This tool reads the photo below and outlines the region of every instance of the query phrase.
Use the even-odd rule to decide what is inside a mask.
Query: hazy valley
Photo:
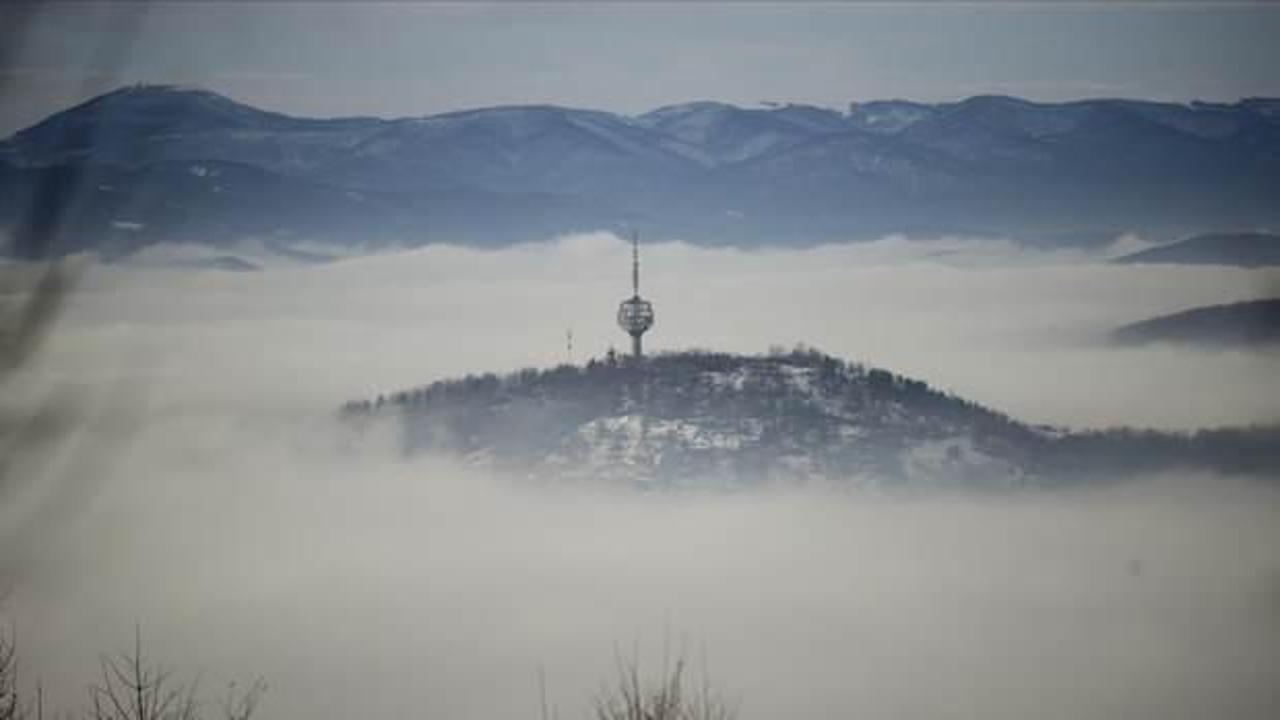
[[[233,3],[0,4],[0,267],[0,720],[336,720],[348,718],[679,720],[918,718],[922,720],[1274,720],[1280,710],[1280,176],[1280,12],[1251,4],[909,3]],[[130,649],[143,642],[158,674],[130,685]],[[162,682],[192,683],[162,712],[142,699]]]
[[[406,457],[394,425],[353,434],[334,412],[342,403],[463,375],[566,363],[565,328],[574,328],[574,363],[581,366],[622,341],[611,312],[627,285],[628,246],[611,235],[587,235],[490,252],[443,246],[245,273],[103,264],[86,265],[37,363],[13,378],[7,408],[36,407],[56,395],[74,412],[72,429],[17,459],[30,481],[6,503],[4,560],[21,580],[8,605],[22,621],[24,664],[41,678],[50,703],[74,705],[101,649],[126,647],[139,620],[156,657],[204,671],[210,687],[250,672],[270,680],[265,707],[273,717],[339,717],[369,709],[365,700],[338,689],[353,681],[379,695],[378,716],[423,712],[458,717],[526,716],[537,711],[539,666],[554,701],[567,715],[598,689],[618,643],[659,664],[664,627],[751,716],[827,717],[834,704],[876,714],[1021,716],[1034,705],[1050,717],[1199,716],[1213,708],[1238,717],[1268,717],[1276,646],[1275,479],[1165,469],[1088,488],[1049,488],[970,498],[958,482],[918,494],[799,485],[645,495],[603,482],[529,485],[522,474],[426,454]],[[660,314],[648,341],[653,352],[703,346],[746,355],[817,338],[828,353],[908,375],[1027,422],[1081,429],[1123,425],[1180,430],[1266,423],[1280,414],[1280,397],[1268,391],[1279,359],[1271,352],[1109,347],[1096,339],[1131,317],[1255,296],[1276,286],[1276,270],[1115,264],[976,239],[927,242],[888,239],[868,244],[754,252],[655,242],[644,247],[645,290]],[[1003,687],[1014,676],[1025,692],[972,695],[965,687]],[[513,690],[499,695],[485,691],[497,680]]]

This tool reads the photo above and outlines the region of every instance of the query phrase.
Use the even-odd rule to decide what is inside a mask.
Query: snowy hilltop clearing
[[[1274,429],[1223,430],[1186,435],[1127,430],[1076,433],[1022,424],[1000,413],[889,372],[839,360],[811,349],[748,357],[706,352],[669,353],[641,359],[610,359],[544,370],[525,370],[508,376],[484,375],[446,381],[344,406],[344,416],[357,424],[390,417],[401,424],[405,451],[450,453],[471,463],[544,479],[616,482],[644,486],[730,485],[781,482],[860,484],[913,483],[998,487],[1085,480],[1106,480],[1176,467],[1265,475],[1280,472],[1280,432]]]

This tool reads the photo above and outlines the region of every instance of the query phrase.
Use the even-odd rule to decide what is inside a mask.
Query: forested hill
[[[877,484],[899,482],[1007,487],[1046,482],[1105,479],[1117,472],[1134,474],[1181,467],[1274,475],[1280,468],[1280,433],[1272,429],[1228,431],[1192,436],[1124,431],[1073,434],[1025,425],[995,411],[932,388],[922,382],[808,350],[762,356],[685,352],[520,372],[505,376],[481,375],[446,381],[345,406],[344,417],[357,422],[388,416],[401,423],[405,450],[452,453],[471,463],[539,478],[661,486],[709,486],[786,482]]]
[[[1273,348],[1280,344],[1280,298],[1267,299],[1194,308],[1185,311],[1144,320],[1119,327],[1110,334],[1113,342],[1123,345],[1141,345],[1155,343],[1182,343],[1211,348]]]
[[[10,254],[125,253],[160,242],[194,242],[226,247],[248,238],[319,242],[351,247],[445,243],[489,246],[543,240],[564,233],[641,221],[653,236],[672,236],[703,244],[800,245],[877,237],[886,233],[996,235],[1058,242],[1073,238],[1111,239],[1120,230],[1160,237],[1232,227],[1273,227],[1280,223],[1280,100],[1256,98],[1228,104],[1102,99],[1043,104],[1013,97],[979,96],[953,103],[862,102],[841,110],[798,105],[741,107],[712,101],[673,105],[635,116],[547,105],[490,107],[409,118],[302,119],[255,108],[206,90],[168,86],[130,86],[90,99],[0,141],[0,230],[12,239]]]

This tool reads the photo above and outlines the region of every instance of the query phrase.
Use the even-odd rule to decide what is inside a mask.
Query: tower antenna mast
[[[638,242],[638,232],[633,229],[632,234],[633,266],[632,271],[633,279],[633,297],[639,297],[639,265]]]
[[[654,324],[654,311],[651,303],[639,296],[639,267],[638,232],[633,229],[631,233],[632,249],[632,269],[633,295],[618,306],[617,321],[620,327],[632,337],[632,356],[638,360],[642,355],[642,335]]]

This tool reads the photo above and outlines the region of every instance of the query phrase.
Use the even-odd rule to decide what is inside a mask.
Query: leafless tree
[[[203,720],[198,695],[198,681],[184,682],[176,679],[171,672],[148,660],[143,650],[140,629],[136,633],[133,653],[102,657],[100,681],[90,688],[91,708],[90,720]],[[265,689],[265,684],[259,678],[241,693],[233,683],[221,704],[222,720],[251,720]]]
[[[0,629],[0,720],[43,720],[44,700],[43,687],[37,682],[34,705],[28,702],[24,702],[18,682],[18,663],[17,646],[14,630]]]
[[[656,681],[642,679],[640,664],[634,655],[629,660],[618,655],[616,665],[616,679],[596,699],[594,713],[596,720],[734,720],[737,711],[719,694],[712,690],[705,669],[695,684],[686,683],[687,662],[682,655],[671,665],[664,658],[663,671]]]
[[[245,691],[240,691],[234,682],[229,686],[221,704],[222,713],[221,720],[251,720],[261,699],[266,691],[266,683],[259,677]]]
[[[23,715],[17,684],[17,660],[15,644],[10,633],[0,630],[0,720],[20,720]]]

